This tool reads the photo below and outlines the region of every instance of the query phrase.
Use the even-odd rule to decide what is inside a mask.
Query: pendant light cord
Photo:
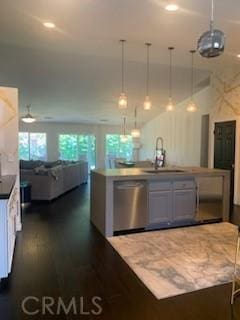
[[[134,114],[135,118],[135,122],[134,123],[135,129],[137,129],[137,107],[135,107]]]
[[[169,98],[172,98],[172,52],[174,49],[174,47],[170,47],[168,48],[169,50]]]
[[[190,51],[191,55],[191,99],[193,99],[194,89],[194,55],[196,51],[194,50],[192,50]]]
[[[123,118],[124,124],[123,131],[123,135],[126,136],[126,117]]]
[[[213,33],[214,23],[214,0],[212,0],[211,3],[211,16],[210,27],[211,33]]]
[[[146,72],[146,96],[149,96],[149,49],[151,45],[151,43],[145,43],[145,44],[147,48],[147,57]]]
[[[120,41],[122,45],[122,63],[121,67],[122,71],[122,93],[126,92],[123,90],[125,89],[124,86],[124,80],[125,76],[124,71],[124,42],[125,44],[126,40],[120,40]]]

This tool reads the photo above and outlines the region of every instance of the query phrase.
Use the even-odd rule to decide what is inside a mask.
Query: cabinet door
[[[10,273],[11,271],[13,258],[15,245],[16,233],[16,218],[18,214],[18,201],[17,201],[15,196],[13,196],[9,202],[8,207],[7,219],[8,229],[8,254],[8,272]]]
[[[172,191],[155,191],[153,192],[149,192],[149,224],[160,223],[168,222],[172,220]]]
[[[173,193],[173,219],[174,221],[185,220],[194,219],[196,212],[196,192],[195,188],[190,190],[175,190]]]

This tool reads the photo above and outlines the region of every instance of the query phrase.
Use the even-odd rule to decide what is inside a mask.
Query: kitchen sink
[[[176,169],[153,169],[151,170],[144,170],[145,173],[157,174],[166,173],[178,173],[185,172],[184,170]]]

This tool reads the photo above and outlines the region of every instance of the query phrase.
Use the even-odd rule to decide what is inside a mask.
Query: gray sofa
[[[53,162],[31,161],[24,161],[20,160],[20,173],[21,181],[27,181],[31,183],[32,187],[32,200],[46,200],[50,201],[58,197],[68,191],[88,181],[88,163],[83,161],[74,162],[60,161]]]

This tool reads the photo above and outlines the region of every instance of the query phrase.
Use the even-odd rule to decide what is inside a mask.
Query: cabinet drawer
[[[172,185],[170,181],[157,181],[155,182],[151,182],[149,185],[149,191],[163,191],[170,190],[172,189]]]
[[[174,189],[176,190],[193,189],[197,186],[196,185],[195,180],[183,180],[181,181],[174,181],[173,186]]]

